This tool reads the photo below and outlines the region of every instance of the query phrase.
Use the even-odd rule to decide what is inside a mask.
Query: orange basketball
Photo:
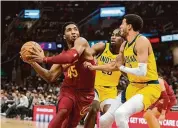
[[[37,43],[33,41],[28,41],[30,42],[26,42],[21,48],[21,51],[20,52],[21,56],[24,61],[28,61],[28,57],[27,59],[26,55],[31,55],[31,52],[28,51],[33,50],[34,47],[38,49],[36,50],[39,50],[41,54],[42,52],[44,55],[44,53],[40,45]]]

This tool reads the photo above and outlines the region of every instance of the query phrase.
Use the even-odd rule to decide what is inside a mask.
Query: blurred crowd
[[[107,39],[110,35],[112,30],[117,27],[121,24],[121,18],[117,18],[107,17],[103,18],[99,17],[99,8],[104,7],[115,7],[122,6],[126,7],[126,13],[133,13],[140,15],[144,19],[144,23],[143,32],[146,33],[155,33],[159,34],[178,31],[178,18],[174,18],[178,16],[177,2],[155,1],[141,1],[133,3],[127,1],[113,2],[115,1],[87,2],[88,1],[82,2],[77,2],[73,1],[67,2],[52,2],[43,1],[39,2],[29,2],[29,8],[37,8],[41,9],[41,18],[38,20],[24,20],[18,16],[13,19],[11,15],[9,19],[7,15],[5,18],[7,19],[4,21],[8,23],[13,20],[15,24],[6,24],[5,31],[7,37],[11,35],[20,40],[24,43],[26,40],[47,41],[62,41],[61,29],[63,24],[66,22],[71,21],[77,22],[80,28],[82,36],[83,36],[89,40],[99,40],[104,38]],[[19,8],[25,6],[20,4],[19,4]]]
[[[12,81],[8,82],[6,80],[2,80],[1,83],[1,115],[11,118],[15,117],[23,119],[32,119],[33,107],[35,105],[56,105],[57,103],[57,97],[60,91],[60,82],[56,87],[56,84],[49,84],[44,81],[39,77],[38,76],[34,77],[30,76],[26,78],[26,81],[24,85],[19,85],[16,83]]]

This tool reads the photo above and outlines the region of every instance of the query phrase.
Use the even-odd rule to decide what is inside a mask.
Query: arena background
[[[144,27],[141,33],[149,38],[149,39],[152,44],[156,58],[158,70],[172,87],[177,97],[178,97],[178,17],[178,2],[174,1],[146,1],[148,2],[140,1],[139,2],[133,1],[89,1],[79,1],[81,2],[73,1],[62,1],[64,2],[56,1],[51,2],[45,1],[2,1],[1,4],[1,114],[3,119],[27,120],[35,120],[43,122],[49,122],[55,112],[55,110],[51,107],[56,104],[57,95],[60,90],[60,84],[63,80],[63,76],[59,77],[56,83],[47,83],[37,75],[33,69],[27,64],[22,61],[19,56],[19,52],[22,45],[27,41],[32,40],[39,43],[44,50],[46,56],[50,56],[55,55],[61,52],[63,48],[63,41],[61,32],[61,28],[64,23],[69,21],[73,21],[77,23],[80,29],[81,35],[86,38],[91,46],[99,41],[108,42],[112,31],[121,24],[122,18],[124,14],[134,13],[140,15],[144,21]],[[10,105],[8,104],[13,104],[14,95],[18,96],[23,94],[27,96],[30,104],[25,113],[21,113],[22,117],[16,117],[16,110],[14,109],[10,114],[6,112]],[[126,78],[122,78],[119,84],[118,89],[122,90],[122,86],[126,86],[127,82]],[[178,120],[176,115],[173,116],[176,116],[174,126],[169,128],[178,127]],[[173,112],[178,110],[178,105],[176,105],[172,108]],[[49,69],[51,65],[42,65],[48,69]],[[46,114],[49,110],[53,110],[50,114]],[[42,113],[42,117],[37,110]]]

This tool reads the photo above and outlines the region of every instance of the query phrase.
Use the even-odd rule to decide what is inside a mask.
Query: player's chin
[[[72,36],[71,41],[75,41],[78,37],[73,37]]]
[[[70,42],[75,42],[76,39],[72,39],[74,38],[70,39]]]

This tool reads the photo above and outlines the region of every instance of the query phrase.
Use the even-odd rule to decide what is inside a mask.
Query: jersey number
[[[102,71],[103,74],[112,75],[112,72],[110,72]]]
[[[79,76],[78,75],[78,73],[75,67],[75,64],[74,66],[70,66],[68,70],[68,76],[71,78]]]

